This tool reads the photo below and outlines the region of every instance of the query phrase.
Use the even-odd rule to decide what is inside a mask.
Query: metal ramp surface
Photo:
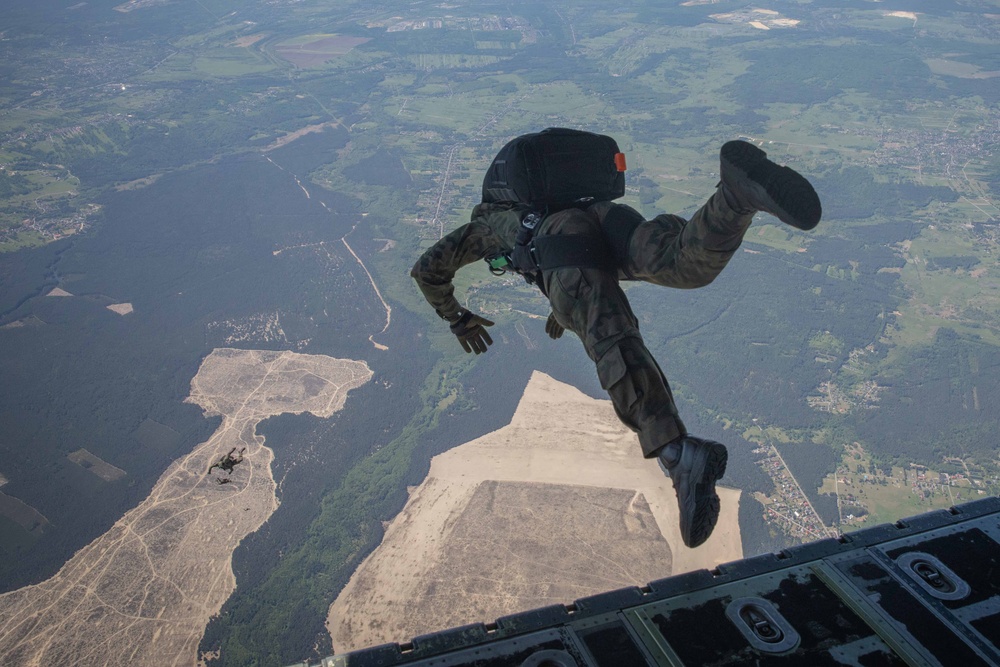
[[[909,665],[1000,665],[1000,498],[992,497],[797,547],[652,582],[646,587],[628,588],[501,618],[492,624],[475,624],[419,637],[406,644],[389,644],[323,659],[322,667],[616,667],[729,665],[878,666]]]

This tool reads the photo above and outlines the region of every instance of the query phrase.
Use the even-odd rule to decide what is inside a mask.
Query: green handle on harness
[[[495,275],[500,275],[504,273],[510,265],[510,259],[505,253],[498,256],[490,258],[485,258],[491,272]]]

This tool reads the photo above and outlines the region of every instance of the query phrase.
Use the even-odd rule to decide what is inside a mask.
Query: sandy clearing
[[[131,303],[118,303],[109,305],[105,308],[123,316],[131,313],[134,311],[133,307]]]
[[[252,35],[244,36],[234,40],[233,45],[238,47],[247,48],[258,42],[266,36],[264,33],[259,33]]]
[[[679,533],[676,502],[671,484],[655,462],[642,459],[635,436],[617,420],[609,401],[590,398],[577,389],[535,372],[509,425],[433,458],[427,479],[411,492],[408,503],[388,527],[381,545],[362,563],[330,609],[327,625],[338,653],[388,642],[405,642],[415,636],[470,622],[490,622],[502,615],[577,598],[742,558],[738,517],[739,490],[719,489],[723,510],[716,531],[708,542],[695,550],[684,548]],[[474,526],[491,526],[491,533],[475,532]],[[493,500],[484,504],[484,493]]]
[[[51,297],[70,297],[74,295],[62,289],[57,287],[50,291],[46,296]]]
[[[153,175],[135,180],[115,186],[115,191],[137,190],[151,185],[157,181],[164,174],[153,174]]]
[[[127,13],[137,9],[144,9],[166,4],[171,0],[129,0],[129,1],[113,8],[116,11]]]
[[[316,35],[317,39],[298,44],[281,43],[274,47],[275,52],[284,59],[301,68],[318,66],[339,56],[345,55],[358,46],[368,42],[371,38],[345,36],[341,35]]]
[[[262,149],[262,152],[268,152],[284,146],[309,133],[320,132],[328,128],[339,127],[339,121],[329,121],[323,123],[310,125],[284,135],[278,138],[268,146]]]
[[[166,666],[198,664],[197,648],[209,620],[236,588],[231,563],[232,552],[243,538],[260,527],[278,506],[270,464],[274,454],[254,431],[261,420],[277,414],[310,412],[325,418],[342,408],[348,392],[372,379],[372,373],[364,362],[287,352],[217,349],[205,358],[192,382],[188,401],[200,405],[207,415],[222,415],[222,425],[207,441],[194,447],[189,454],[175,461],[159,479],[148,498],[118,521],[108,532],[75,554],[57,574],[45,582],[0,595],[0,665],[14,667],[52,665]],[[233,471],[230,484],[219,485],[205,473],[209,465],[232,448],[246,446],[246,460]]]
[[[5,517],[17,523],[26,530],[31,531],[38,529],[43,530],[50,524],[47,518],[34,508],[19,499],[0,492],[0,515]]]
[[[108,463],[99,457],[90,452],[86,448],[82,448],[67,455],[68,459],[87,470],[98,477],[107,482],[111,482],[126,476],[127,473],[123,470]]]

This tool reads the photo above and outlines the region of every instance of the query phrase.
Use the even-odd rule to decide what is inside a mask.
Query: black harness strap
[[[500,255],[486,259],[491,271],[498,275],[507,270],[512,270],[524,276],[530,284],[537,284],[544,292],[542,272],[565,268],[593,268],[611,271],[624,271],[628,279],[635,279],[627,271],[628,247],[635,230],[644,220],[640,214],[630,207],[617,205],[612,207],[601,226],[601,234],[561,234],[534,236],[534,230],[538,223],[537,214],[534,220],[526,217],[518,233],[514,248],[508,255]]]
[[[534,238],[524,244],[517,244],[510,255],[510,265],[518,273],[522,275],[529,284],[537,285],[547,297],[542,272],[565,268],[596,268],[606,270],[615,270],[614,259],[603,236],[583,234],[567,234],[565,235],[547,235]]]
[[[611,250],[616,267],[623,271],[630,280],[635,278],[627,271],[628,250],[631,239],[636,229],[644,220],[640,213],[629,207],[615,204],[610,210],[602,222],[602,232]]]
[[[615,261],[603,236],[584,234],[559,234],[557,235],[546,235],[535,237],[528,248],[536,270],[545,271],[561,268],[596,268],[608,270],[615,270]]]

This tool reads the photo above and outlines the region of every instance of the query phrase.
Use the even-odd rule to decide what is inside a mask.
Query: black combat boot
[[[715,482],[724,475],[729,454],[723,444],[709,440],[686,435],[661,448],[658,456],[671,478],[677,497],[680,514],[680,532],[685,545],[691,548],[697,547],[706,541],[713,531],[720,513],[720,501],[715,489]]]
[[[733,209],[743,213],[763,211],[798,229],[811,230],[818,224],[821,216],[821,203],[812,185],[802,176],[790,168],[778,165],[767,159],[765,152],[749,142],[737,140],[725,143],[720,152],[722,189],[727,201]]]

